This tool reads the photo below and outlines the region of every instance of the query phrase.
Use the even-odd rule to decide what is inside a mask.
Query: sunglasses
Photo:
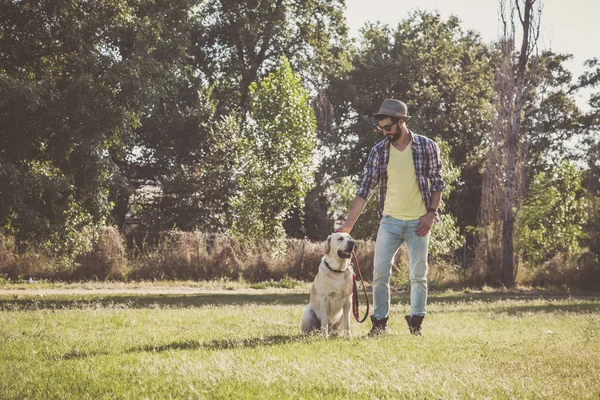
[[[377,129],[380,131],[391,131],[392,127],[400,122],[401,121],[397,121],[391,124],[385,125],[383,126],[377,125]]]

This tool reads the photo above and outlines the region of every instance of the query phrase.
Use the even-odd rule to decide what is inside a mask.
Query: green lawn
[[[394,296],[389,325],[391,334],[373,340],[366,337],[370,324],[352,322],[353,338],[302,337],[299,333],[299,321],[309,296],[302,291],[257,292],[239,291],[193,294],[95,294],[92,289],[89,294],[65,295],[0,294],[0,398],[5,399],[197,398],[218,399],[255,398],[259,399],[382,398],[454,399],[471,398],[549,398],[600,398],[600,296],[574,297],[542,294],[456,293],[431,294],[423,337],[409,336],[403,317],[408,310],[406,293]]]

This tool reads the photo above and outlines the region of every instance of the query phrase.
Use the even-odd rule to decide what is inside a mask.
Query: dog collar
[[[344,270],[336,270],[331,268],[328,264],[326,260],[323,260],[326,267],[331,271],[337,273],[343,273],[347,271],[349,269],[347,268]]]

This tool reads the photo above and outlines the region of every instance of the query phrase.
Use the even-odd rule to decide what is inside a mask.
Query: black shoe
[[[424,318],[424,316],[419,316],[415,315],[411,316],[407,315],[406,317],[405,315],[405,321],[406,319],[411,334],[413,335],[420,336],[422,335],[422,331],[421,324]]]
[[[388,317],[380,319],[376,319],[373,315],[369,318],[371,318],[372,324],[372,328],[370,332],[369,331],[368,336],[373,337],[388,333],[387,332],[387,326]]]

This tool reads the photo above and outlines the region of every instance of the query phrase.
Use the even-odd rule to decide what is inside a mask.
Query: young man
[[[338,231],[349,233],[365,206],[375,187],[379,184],[378,213],[381,219],[376,241],[374,260],[373,285],[374,310],[371,318],[373,326],[368,335],[372,336],[387,332],[387,323],[390,305],[390,276],[395,255],[402,244],[406,242],[409,256],[411,289],[410,294],[411,312],[405,317],[411,334],[421,335],[421,324],[426,314],[427,291],[428,249],[431,226],[438,220],[438,209],[444,184],[441,175],[442,164],[438,145],[432,140],[414,133],[407,128],[406,122],[410,117],[405,103],[395,99],[385,99],[375,116],[377,127],[383,134],[385,138],[372,148],[366,164],[363,179],[346,220]]]

